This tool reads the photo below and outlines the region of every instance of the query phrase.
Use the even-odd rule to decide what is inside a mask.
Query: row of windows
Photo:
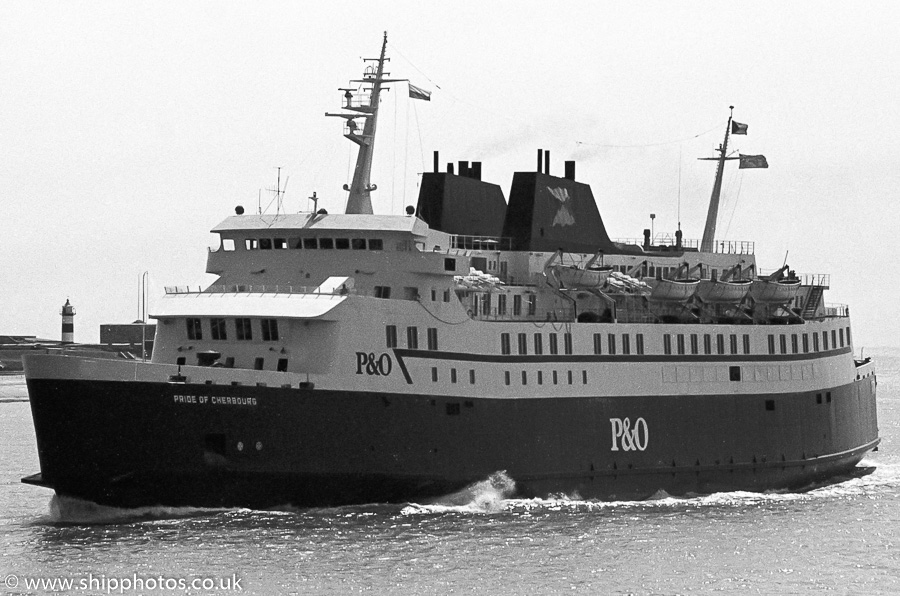
[[[546,380],[548,384],[552,383],[554,385],[560,384],[560,376],[559,371],[553,370],[548,373]],[[545,381],[544,371],[536,371],[533,377],[537,385],[543,385]],[[575,383],[575,371],[567,370],[565,377],[567,384],[571,385]],[[521,385],[529,385],[529,372],[525,370],[521,370]],[[504,371],[504,381],[505,385],[512,385],[512,373],[509,371]],[[584,386],[588,384],[588,374],[587,370],[582,370],[580,377],[581,382]]]
[[[796,354],[800,351],[802,341],[802,353],[810,353],[810,334],[812,338],[812,351],[815,352],[824,351],[841,348],[850,345],[850,327],[829,331],[815,332],[811,334],[805,333],[801,335],[795,334],[790,335],[790,353]],[[788,354],[788,336],[783,334],[778,336],[778,343],[779,353]],[[768,339],[768,354],[776,354],[776,336],[769,334]]]
[[[253,339],[253,327],[251,318],[234,318],[235,338],[240,341],[249,341]],[[279,336],[277,319],[264,318],[260,320],[260,336],[263,341],[278,341]],[[229,332],[227,323],[225,318],[210,318],[209,322],[211,340],[227,340]],[[186,325],[188,340],[202,340],[204,332],[202,320],[198,318],[186,318]]]
[[[286,372],[288,368],[288,358],[278,358],[276,365],[276,370],[280,372]],[[220,363],[217,361],[216,366],[222,366],[226,368],[235,368],[235,357],[226,357],[224,363]],[[254,360],[254,364],[253,368],[256,370],[265,370],[265,357],[256,357]],[[186,357],[180,355],[176,360],[176,365],[186,365]]]
[[[456,368],[451,368],[449,371],[450,382],[454,384],[459,383],[459,376]],[[476,380],[476,374],[474,369],[469,369],[468,374],[468,378],[469,384],[475,384]],[[432,367],[432,382],[439,382],[439,372],[437,367]]]
[[[418,349],[419,341],[419,331],[417,326],[410,326],[406,328],[406,344],[408,349]],[[385,327],[386,333],[386,348],[394,348],[398,347],[398,334],[396,325],[388,325]],[[426,328],[427,350],[438,350],[438,332],[437,328]]]
[[[675,334],[675,351],[673,352],[673,334],[664,334],[663,339],[664,354],[669,355],[675,353],[682,355],[687,353],[686,339],[689,340],[690,354],[695,355],[700,354],[700,336],[696,334]],[[715,353],[721,355],[726,354],[725,334],[715,334]],[[735,355],[739,353],[739,346],[738,335],[731,333],[728,337],[728,353]],[[703,334],[703,354],[709,355],[713,353],[713,336],[709,334]],[[744,333],[741,337],[741,347],[744,354],[751,354],[750,336]]]
[[[490,316],[492,307],[491,294],[487,293],[479,300],[479,294],[474,295],[473,305],[476,312],[478,311],[478,305],[480,300],[481,308],[481,314]],[[499,316],[505,316],[508,312],[508,298],[507,294],[502,293],[497,295],[497,303],[496,314]],[[522,315],[523,307],[523,294],[513,294],[512,309],[512,316],[518,316]],[[536,295],[529,293],[524,301],[527,306],[527,313],[530,317],[536,313]]]
[[[617,355],[617,335],[611,333],[607,335],[607,354],[612,355]],[[631,338],[630,334],[625,333],[621,335],[621,354],[626,355],[631,354]],[[594,342],[594,354],[603,354],[603,333],[595,333],[593,338]],[[635,353],[640,355],[644,354],[644,338],[643,334],[635,334]]]
[[[528,355],[529,338],[527,333],[519,333],[517,336],[517,344],[518,354],[523,355]],[[559,354],[558,333],[548,333],[548,344],[549,354],[554,355]],[[533,333],[533,354],[540,355],[544,353],[543,346],[543,333]],[[508,333],[501,333],[501,353],[505,355],[511,354],[511,335]],[[573,345],[571,333],[563,333],[563,343],[564,353],[568,355],[573,353]]]
[[[295,238],[259,238],[245,239],[245,250],[297,249],[320,249],[383,250],[383,239],[351,238],[321,238],[313,237]],[[227,251],[234,251],[234,239],[223,239],[223,248]]]

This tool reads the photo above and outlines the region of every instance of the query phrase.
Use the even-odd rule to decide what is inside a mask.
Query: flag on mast
[[[768,164],[764,155],[747,155],[739,154],[739,169],[756,168],[768,168]]]
[[[426,101],[430,101],[431,92],[420,88],[408,83],[409,91],[409,97],[414,99],[418,99]]]
[[[746,124],[740,123],[736,121],[732,121],[732,127],[731,134],[736,135],[746,135],[747,133],[748,125]]]

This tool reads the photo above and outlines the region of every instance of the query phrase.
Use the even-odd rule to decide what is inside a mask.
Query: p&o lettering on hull
[[[644,418],[641,417],[636,419],[633,425],[630,418],[610,418],[612,440],[611,451],[643,451],[647,448],[649,441],[649,433],[648,426]]]
[[[356,354],[357,367],[356,374],[360,375],[362,374],[378,376],[389,376],[392,370],[392,360],[389,354],[383,353],[378,356],[373,352],[358,352]]]

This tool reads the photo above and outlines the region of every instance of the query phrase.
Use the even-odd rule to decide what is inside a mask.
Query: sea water
[[[898,594],[900,588],[900,349],[872,351],[878,371],[878,409],[881,447],[863,461],[874,473],[795,493],[727,493],[676,499],[663,494],[646,501],[605,503],[568,498],[510,499],[514,480],[501,471],[460,492],[431,503],[266,511],[240,509],[148,508],[124,510],[53,497],[51,491],[19,483],[20,478],[39,470],[33,428],[22,376],[0,376],[0,594],[542,594],[571,593],[612,594]]]

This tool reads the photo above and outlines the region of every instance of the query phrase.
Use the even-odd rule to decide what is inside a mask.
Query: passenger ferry
[[[562,495],[609,500],[741,490],[798,489],[848,473],[879,443],[873,363],[855,359],[848,308],[824,303],[828,275],[797,275],[787,267],[765,273],[756,267],[753,243],[715,240],[715,221],[729,138],[747,127],[728,118],[704,239],[656,244],[645,230],[643,241],[621,242],[609,238],[589,185],[576,180],[574,162],[566,162],[564,177],[551,175],[549,153],[538,151],[535,170],[515,173],[507,202],[500,187],[482,180],[480,162],[461,162],[423,174],[417,208],[404,215],[372,214],[370,175],[381,90],[393,80],[384,72],[386,36],[379,56],[366,67],[361,92],[346,91],[340,113],[346,138],[360,146],[345,213],[249,214],[240,209],[212,229],[221,242],[208,256],[207,271],[219,277],[209,288],[169,287],[153,315],[158,323],[151,361],[99,359],[63,353],[27,355],[25,368],[40,458],[40,472],[22,480],[66,495],[117,506],[167,505],[268,507],[421,501],[436,498],[505,470],[520,497]]]

